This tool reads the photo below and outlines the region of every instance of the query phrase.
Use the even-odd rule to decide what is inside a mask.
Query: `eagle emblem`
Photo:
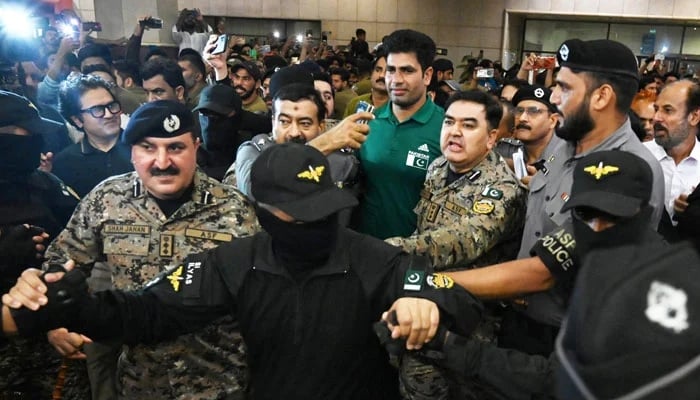
[[[619,172],[619,168],[615,166],[603,165],[602,161],[596,166],[589,166],[583,169],[584,171],[592,175],[596,180],[600,180],[601,177]]]
[[[304,180],[314,181],[318,183],[320,182],[320,178],[325,170],[325,166],[321,166],[313,167],[309,165],[307,170],[298,173],[297,176],[299,179]]]
[[[170,282],[172,286],[174,291],[177,292],[179,291],[180,281],[183,280],[182,273],[183,267],[179,266],[174,272],[167,276],[167,278]]]

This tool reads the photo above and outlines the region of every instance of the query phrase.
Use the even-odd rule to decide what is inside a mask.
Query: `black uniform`
[[[97,294],[99,301],[82,302],[80,322],[70,327],[95,339],[123,335],[126,343],[158,341],[195,328],[225,314],[231,313],[237,317],[247,346],[251,373],[252,399],[390,399],[399,397],[397,379],[372,329],[372,324],[399,297],[407,296],[427,298],[436,302],[443,311],[443,323],[464,334],[468,334],[478,321],[481,310],[479,302],[445,276],[430,273],[426,263],[378,240],[341,228],[337,242],[329,259],[324,265],[293,274],[277,262],[272,252],[270,236],[264,232],[226,244],[208,252],[192,256],[142,293],[102,292]],[[13,314],[22,334],[26,334],[27,318],[38,318],[31,313],[14,310]]]
[[[107,153],[92,146],[87,139],[83,138],[80,142],[66,148],[54,157],[52,172],[78,193],[81,198],[91,191],[94,187],[108,177],[133,171],[133,166],[131,162],[131,147],[118,141]]]
[[[56,176],[36,170],[28,175],[22,176],[3,174],[4,170],[0,170],[0,225],[6,233],[12,226],[26,224],[42,227],[50,235],[49,240],[56,237],[66,224],[79,200]],[[44,334],[36,338],[24,339],[15,339],[0,345],[0,398],[50,399],[62,359],[47,341]],[[0,291],[5,294],[14,284],[21,271],[31,265],[18,265],[14,257],[10,257],[6,254],[0,254]],[[70,381],[75,377],[70,373],[65,379]],[[85,398],[78,395],[63,398]],[[0,234],[0,241],[5,239]],[[34,260],[38,263],[42,260]]]

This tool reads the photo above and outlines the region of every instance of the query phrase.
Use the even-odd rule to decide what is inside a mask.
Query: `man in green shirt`
[[[428,165],[441,154],[439,141],[444,112],[427,97],[427,88],[433,73],[432,63],[435,56],[435,42],[425,34],[411,30],[398,30],[389,35],[383,43],[387,56],[387,66],[385,79],[390,101],[375,112],[376,118],[369,122],[370,133],[359,151],[361,165],[366,177],[366,193],[360,209],[359,231],[383,239],[394,236],[410,236],[416,228],[416,215],[413,210],[419,199]]]

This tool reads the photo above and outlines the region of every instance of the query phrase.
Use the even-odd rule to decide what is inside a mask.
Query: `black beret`
[[[135,144],[144,137],[149,137],[166,138],[175,137],[195,130],[195,121],[192,112],[183,104],[179,102],[168,100],[160,100],[144,104],[137,109],[131,116],[122,136],[122,142],[131,145]]]
[[[615,41],[602,39],[601,40],[583,41],[579,39],[571,39],[563,42],[557,53],[557,59],[560,66],[576,70],[623,75],[639,80],[637,59],[629,48],[623,44]]]
[[[519,102],[526,100],[533,100],[543,104],[552,112],[557,112],[557,107],[550,103],[551,91],[544,86],[535,84],[537,85],[529,85],[522,87],[516,92],[511,101],[514,106],[517,106]]]

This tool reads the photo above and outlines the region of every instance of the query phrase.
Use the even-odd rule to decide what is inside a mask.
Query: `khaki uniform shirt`
[[[416,232],[412,236],[404,238],[399,237],[389,238],[387,242],[401,247],[409,253],[423,255],[430,258],[436,270],[459,269],[489,265],[513,258],[518,250],[520,234],[524,221],[527,190],[515,176],[501,157],[492,151],[479,165],[449,185],[445,186],[449,165],[444,157],[437,158],[429,167],[421,197],[415,209],[418,219]]]

